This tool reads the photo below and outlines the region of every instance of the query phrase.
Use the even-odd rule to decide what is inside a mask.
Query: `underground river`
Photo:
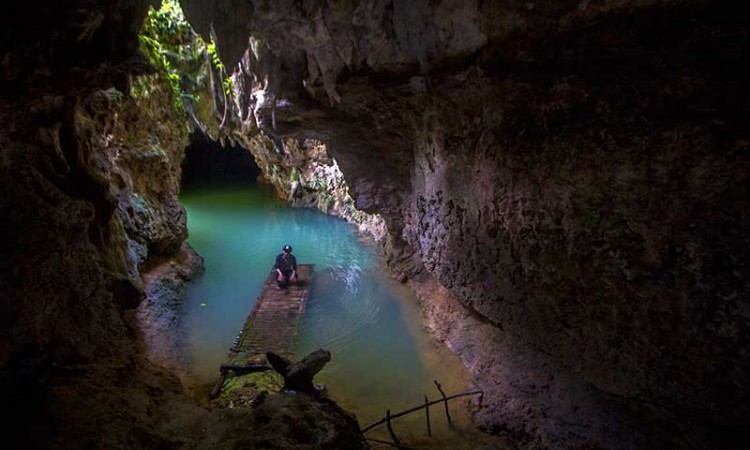
[[[363,427],[383,417],[387,408],[394,413],[423,403],[425,394],[432,399],[440,397],[433,380],[439,381],[447,395],[468,390],[467,374],[454,355],[433,340],[422,327],[418,303],[411,293],[390,278],[383,269],[376,246],[357,236],[356,228],[342,220],[310,209],[293,209],[276,200],[270,192],[260,186],[228,190],[192,190],[183,193],[182,200],[188,213],[189,242],[205,259],[206,274],[190,288],[185,304],[188,350],[194,375],[208,383],[215,380],[228,349],[254,303],[277,255],[285,243],[292,245],[299,264],[312,263],[316,266],[298,349],[298,358],[320,348],[330,351],[333,359],[314,379],[327,386],[327,395],[356,416]],[[419,441],[426,437],[423,413],[416,413],[395,422],[398,437]],[[456,443],[438,408],[433,406],[433,436],[429,448],[442,448],[435,445],[436,437],[447,448],[456,448]],[[451,401],[452,418],[468,427],[466,412],[468,400]],[[368,437],[382,437],[386,427],[380,427]]]

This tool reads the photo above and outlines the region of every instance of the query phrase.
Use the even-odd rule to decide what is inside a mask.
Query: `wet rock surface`
[[[183,243],[182,248],[178,254],[169,258],[152,258],[142,268],[145,290],[145,299],[139,305],[136,311],[138,326],[142,333],[143,344],[148,358],[154,363],[167,368],[182,376],[184,384],[189,384],[189,368],[191,362],[184,347],[186,341],[184,333],[185,325],[182,320],[183,302],[189,283],[204,273],[203,259],[187,243]]]

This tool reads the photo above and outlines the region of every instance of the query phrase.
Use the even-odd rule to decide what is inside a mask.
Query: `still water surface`
[[[354,227],[344,221],[313,210],[291,208],[275,200],[269,192],[259,187],[228,191],[198,191],[183,193],[182,200],[188,213],[189,243],[205,258],[206,274],[190,289],[186,303],[186,318],[189,350],[196,376],[207,381],[215,380],[228,349],[254,303],[277,255],[285,243],[292,245],[298,262],[316,265],[298,348],[299,358],[319,348],[330,351],[333,359],[314,380],[327,386],[328,396],[356,415],[362,427],[383,417],[386,409],[396,412],[423,403],[425,393],[433,399],[438,397],[433,380],[440,380],[449,395],[465,390],[465,376],[457,361],[443,348],[434,344],[421,328],[416,301],[402,286],[392,281],[383,271],[376,249],[358,238]],[[408,419],[402,427],[412,429]]]

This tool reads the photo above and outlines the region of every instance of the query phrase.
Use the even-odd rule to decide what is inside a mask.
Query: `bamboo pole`
[[[227,373],[222,371],[219,378],[216,382],[210,394],[209,395],[209,399],[213,399],[217,397],[220,393],[223,386],[225,382],[227,377]]]
[[[400,448],[400,443],[393,430],[391,424],[391,419],[390,410],[386,411],[387,428],[395,444]]]
[[[461,393],[450,396],[444,399],[430,401],[428,404],[429,406],[440,403],[444,402],[446,400],[450,400],[461,397],[471,395],[482,394],[482,391],[473,391],[471,392]],[[420,405],[397,413],[390,416],[391,420],[402,416],[425,408],[425,405]],[[374,423],[369,425],[362,430],[363,433],[381,424],[386,422],[386,417]]]
[[[452,426],[452,423],[449,411],[448,404],[448,399],[445,395],[442,389],[440,384],[435,379],[434,382],[443,398],[445,410],[446,415],[449,426]]]
[[[257,372],[262,372],[272,370],[274,369],[271,366],[263,364],[264,365],[258,364],[238,365],[226,364],[221,364],[220,369],[220,373],[224,374],[230,371],[234,373],[239,375]]]
[[[368,441],[375,442],[381,444],[388,445],[394,447],[396,447],[401,450],[420,450],[415,448],[401,445],[398,445],[388,441],[372,438],[366,438],[368,437],[364,438]]]
[[[425,403],[424,407],[426,412],[426,420],[428,436],[431,437],[431,426],[430,422],[429,405],[428,397],[425,395],[424,397]]]

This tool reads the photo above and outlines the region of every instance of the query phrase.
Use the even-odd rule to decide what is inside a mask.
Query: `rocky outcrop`
[[[141,264],[148,256],[170,256],[176,254],[187,236],[186,214],[179,200],[181,166],[188,140],[186,119],[173,109],[169,85],[157,75],[140,82],[152,84],[152,90],[147,97],[137,97],[127,101],[119,111],[113,111],[115,119],[111,133],[104,135],[106,151],[110,156],[113,173],[109,182],[115,192],[118,215],[131,241],[131,247]]]
[[[349,192],[349,188],[337,163],[328,153],[328,147],[325,143],[312,139],[299,140],[295,138],[287,139],[276,145],[268,136],[257,134],[245,135],[239,139],[253,154],[262,170],[261,182],[265,182],[273,187],[278,197],[295,207],[306,207],[316,209],[324,213],[339,217],[357,226],[359,234],[377,241],[383,240],[386,235],[386,224],[379,214],[369,214],[358,208]]]
[[[146,293],[138,268],[151,255],[169,256],[176,253],[185,237],[184,213],[176,197],[181,137],[168,110],[155,108],[142,114],[155,113],[162,122],[155,125],[140,114],[129,95],[132,77],[147,75],[149,68],[134,52],[137,48],[136,32],[145,13],[146,2],[109,3],[75,10],[65,5],[17,5],[13,15],[3,17],[3,65],[0,102],[1,142],[0,182],[3,240],[0,280],[3,315],[0,351],[3,402],[9,433],[6,437],[14,448],[143,448],[162,442],[179,442],[179,436],[154,418],[168,410],[196,418],[202,413],[192,400],[180,396],[181,387],[173,375],[151,364],[145,356],[133,311]]]
[[[183,243],[181,249],[176,255],[169,257],[152,257],[140,268],[146,289],[145,298],[137,308],[136,315],[146,353],[151,361],[159,365],[170,369],[180,376],[184,386],[191,384],[189,370],[191,362],[187,358],[184,347],[186,340],[184,324],[182,320],[183,302],[188,284],[202,274],[204,269],[203,260],[187,243]]]
[[[512,358],[527,350],[550,362],[532,365],[553,374],[559,370],[599,392],[606,400],[589,402],[604,415],[620,415],[620,421],[653,422],[674,446],[736,445],[748,415],[747,276],[747,205],[742,194],[748,186],[747,123],[741,111],[747,107],[746,21],[726,2],[663,1],[535,3],[495,2],[277,2],[271,5],[226,0],[212,4],[184,1],[187,16],[203,34],[213,25],[225,64],[242,60],[246,76],[263,82],[244,96],[248,116],[272,141],[322,139],[341,169],[357,208],[383,216],[388,233],[385,248],[391,268],[398,277],[432,277],[475,317],[499,331]],[[562,418],[548,423],[519,411],[478,415],[487,427],[520,430],[531,436],[578,434],[602,442],[600,436]],[[555,404],[553,388],[535,391],[535,403]],[[477,373],[476,382],[489,389],[497,381]],[[664,441],[624,442],[657,447]],[[482,368],[502,364],[487,356]],[[251,49],[245,54],[246,34],[251,34]],[[489,337],[483,345],[497,345],[498,339]]]
[[[360,432],[355,418],[330,400],[316,400],[307,395],[283,394],[273,394],[263,398],[255,409],[240,408],[216,410],[202,425],[204,431],[203,438],[197,441],[196,449],[266,449],[270,448],[294,450],[299,449],[365,449],[370,448]]]

